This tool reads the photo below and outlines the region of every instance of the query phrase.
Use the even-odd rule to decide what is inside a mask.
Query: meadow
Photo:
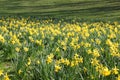
[[[120,80],[120,20],[120,11],[119,0],[79,0],[35,0],[37,1],[31,0],[27,1],[23,0],[0,0],[0,80]]]
[[[15,18],[7,17],[9,18],[4,18],[0,19],[0,25],[1,23],[0,32],[0,65],[0,78],[4,80],[58,80],[93,80],[114,80],[112,79],[120,80],[120,70],[119,72],[120,66],[120,25],[118,22],[108,23],[99,22],[89,23],[82,23],[78,22],[70,23],[64,22],[64,20],[61,20],[56,23],[51,19],[45,20],[38,20],[35,18],[26,18],[20,17]]]

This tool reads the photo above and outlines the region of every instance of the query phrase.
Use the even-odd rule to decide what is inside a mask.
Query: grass
[[[119,20],[120,18],[120,5],[119,7],[120,1],[118,0],[35,0],[37,1],[31,0],[27,1],[23,0],[0,0],[0,15],[3,16],[15,15],[18,16],[35,16],[44,17],[46,16],[58,18],[62,17],[63,19],[64,17],[71,18],[76,18],[76,17],[80,19],[94,19],[115,20]]]
[[[66,79],[73,80],[111,80],[116,79],[114,80],[119,80],[120,76],[120,49],[119,51],[120,45],[120,28],[119,24],[120,20],[120,0],[34,0],[4,0],[0,0],[0,80],[9,80],[6,78],[10,78],[12,80],[68,80]],[[67,21],[71,23],[67,23]]]

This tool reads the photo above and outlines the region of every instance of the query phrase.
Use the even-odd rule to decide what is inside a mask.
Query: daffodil
[[[0,36],[0,42],[4,43],[5,41],[4,37],[1,35]]]
[[[102,75],[104,76],[108,76],[112,73],[111,72],[107,67],[103,67],[102,71]]]
[[[61,70],[62,67],[58,65],[55,65],[55,72],[59,72],[57,71]]]
[[[29,57],[28,60],[27,65],[29,66],[31,63],[31,59]]]
[[[28,52],[29,48],[25,47],[24,46],[24,51],[27,52]]]
[[[91,59],[91,63],[94,67],[95,66],[99,64],[99,60],[95,59],[97,58],[92,58],[94,59]]]
[[[47,56],[47,60],[46,61],[48,64],[52,62],[53,60],[54,55],[52,54],[51,54]]]
[[[19,71],[18,69],[18,74],[21,74],[22,72],[21,68]]]
[[[112,73],[114,74],[118,74],[119,72],[118,73],[119,69],[115,66],[116,67],[112,68]]]
[[[3,73],[3,70],[0,70],[0,77]]]
[[[10,79],[7,73],[4,75],[4,80],[10,80]]]
[[[16,52],[19,52],[20,50],[21,49],[17,47],[15,48]]]
[[[120,73],[117,78],[116,79],[116,80],[120,80]]]

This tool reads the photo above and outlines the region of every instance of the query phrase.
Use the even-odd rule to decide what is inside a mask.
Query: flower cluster
[[[114,80],[112,79],[120,80],[120,24],[115,22],[90,22],[92,23],[82,22],[68,23],[63,20],[56,22],[52,19],[44,20],[33,18],[27,17],[29,18],[18,17],[16,18],[9,17],[5,18],[1,18],[0,20],[0,70],[0,79],[9,80],[22,80],[37,80],[35,79],[44,80],[80,80],[78,79],[87,80],[92,80],[90,79],[99,80]],[[9,78],[8,74],[11,75]],[[3,66],[2,68],[1,66],[2,64]]]

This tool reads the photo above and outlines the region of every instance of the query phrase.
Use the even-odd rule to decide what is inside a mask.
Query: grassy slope
[[[33,1],[35,0],[28,0],[30,1],[26,0],[0,0],[0,16],[13,15],[20,15],[24,16],[28,15],[35,16],[46,16],[59,17],[64,16],[62,17],[66,16],[71,18],[72,17],[76,17],[76,16],[80,18],[84,18],[91,19],[89,18],[95,19],[99,18],[111,20],[120,20],[120,1],[118,0],[39,0]],[[4,67],[3,66],[4,64],[6,67],[6,63],[2,64],[0,62],[0,68],[6,68]]]
[[[111,19],[119,19],[120,17],[120,1],[118,0],[34,0],[36,1],[32,0],[0,0],[0,15],[6,16],[7,15],[20,15],[24,16],[28,15],[35,16],[46,16],[59,17],[64,16],[62,17],[66,16],[71,18],[72,16],[72,18],[78,16],[76,17],[83,18],[88,18],[86,19],[94,18],[92,19],[96,18]]]

